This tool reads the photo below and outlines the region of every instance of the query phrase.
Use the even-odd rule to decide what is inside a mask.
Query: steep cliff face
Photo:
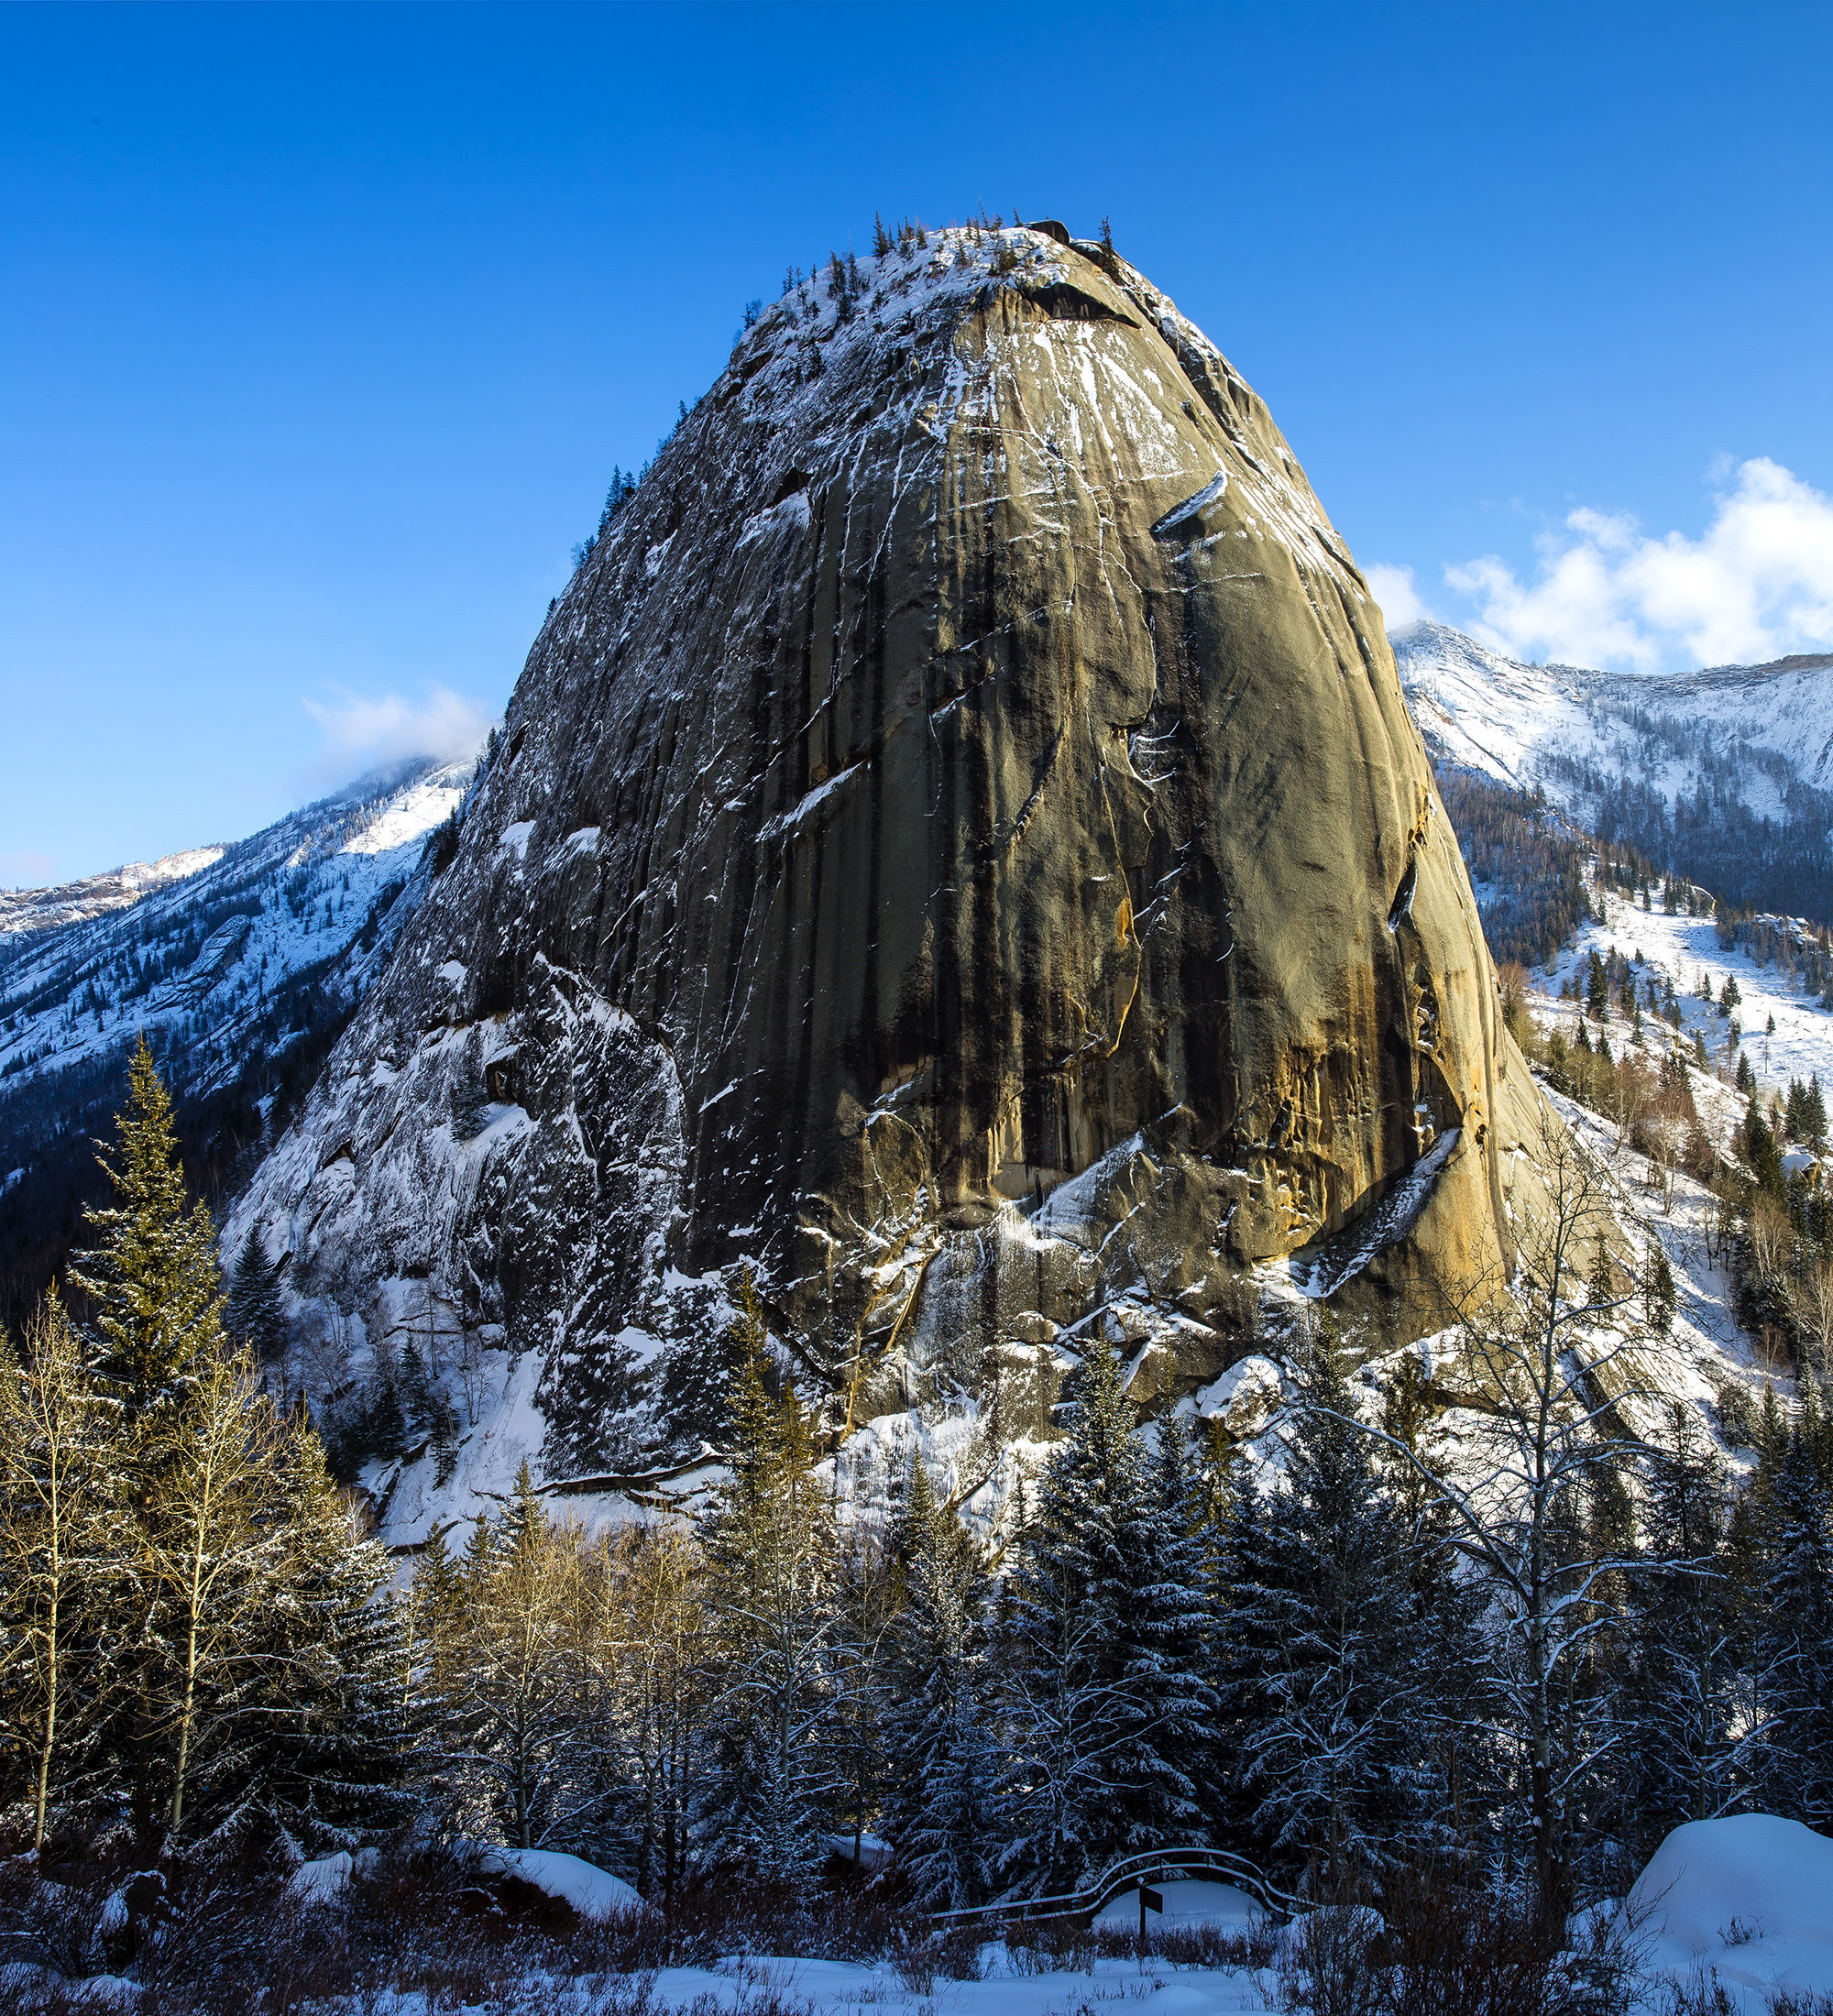
[[[309,1309],[353,1311],[371,1343],[413,1319],[535,1358],[549,1473],[593,1468],[689,1434],[731,1265],[755,1263],[784,1342],[828,1392],[837,1430],[928,1396],[997,1394],[1004,1435],[1042,1428],[1065,1345],[1091,1320],[1136,1343],[1141,1395],[1187,1391],[1240,1357],[1255,1308],[1270,1295],[1334,1293],[1396,1326],[1422,1322],[1425,1287],[1497,1263],[1513,1147],[1532,1134],[1533,1089],[1505,1035],[1472,896],[1369,592],[1261,401],[1168,299],[1113,254],[1049,227],[938,237],[862,268],[859,287],[791,293],[752,330],[550,613],[445,869],[294,1133],[280,1145],[231,1224],[260,1223]]]

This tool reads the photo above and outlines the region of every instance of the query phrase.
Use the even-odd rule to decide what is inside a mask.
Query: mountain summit
[[[598,540],[539,635],[446,866],[228,1231],[288,1261],[301,1315],[352,1353],[504,1347],[528,1382],[548,1475],[591,1471],[700,1432],[733,1268],[753,1265],[780,1342],[829,1396],[832,1430],[954,1394],[998,1411],[1004,1436],[1043,1430],[1078,1332],[1097,1320],[1130,1345],[1136,1397],[1190,1393],[1243,1355],[1268,1296],[1356,1295],[1404,1328],[1428,1278],[1466,1278],[1498,1257],[1513,1146],[1536,1126],[1530,1078],[1505,1034],[1470,887],[1370,593],[1262,402],[1175,305],[1108,248],[1048,225],[948,232],[823,272],[765,312]]]

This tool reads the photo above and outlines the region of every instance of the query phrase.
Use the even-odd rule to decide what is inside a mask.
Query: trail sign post
[[[1146,1917],[1148,1910],[1162,1915],[1164,1907],[1162,1894],[1158,1890],[1147,1887],[1142,1881],[1139,1891],[1140,1910],[1140,1937],[1143,1944],[1147,1934]]]

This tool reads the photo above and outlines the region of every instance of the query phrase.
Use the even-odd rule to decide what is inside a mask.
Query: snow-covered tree
[[[914,1467],[900,1534],[905,1576],[905,1600],[893,1629],[896,1704],[890,1719],[887,1824],[917,1899],[931,1909],[960,1909],[982,1902],[992,1894],[998,1846],[993,1796],[999,1775],[993,1681],[987,1638],[988,1581],[982,1549],[949,1506],[938,1503],[920,1457]]]
[[[279,1831],[316,1848],[353,1845],[366,1832],[398,1824],[412,1814],[416,1797],[402,1786],[414,1755],[402,1605],[390,1586],[390,1564],[380,1544],[362,1533],[349,1505],[333,1483],[315,1435],[298,1419],[281,1444],[273,1512],[284,1542],[270,1591],[244,1649],[253,1671],[247,1706],[252,1730],[248,1798]]]
[[[1007,1726],[1012,1755],[1004,1794],[1010,1824],[1003,1868],[1007,1885],[1031,1893],[1072,1889],[1115,1857],[1138,1848],[1202,1838],[1205,1824],[1192,1767],[1212,1741],[1214,1702],[1203,1671],[1202,1549],[1191,1529],[1195,1496],[1185,1456],[1173,1454],[1170,1485],[1154,1476],[1112,1346],[1098,1334],[1090,1341],[1069,1411],[1069,1434],[1048,1465],[1012,1584],[1014,1600]]]
[[[1599,1176],[1578,1145],[1549,1117],[1538,1143],[1542,1197],[1520,1213],[1514,1283],[1476,1282],[1459,1298],[1460,1382],[1482,1393],[1493,1411],[1473,1412],[1470,1445],[1457,1472],[1387,1437],[1389,1448],[1417,1471],[1451,1523],[1459,1549],[1477,1566],[1496,1608],[1490,1662],[1498,1731],[1513,1754],[1520,1791],[1515,1813],[1531,1855],[1540,1908],[1552,1916],[1570,1909],[1580,1813],[1590,1780],[1616,1734],[1597,1725],[1575,1671],[1609,1619],[1598,1594],[1627,1564],[1597,1547],[1582,1517],[1592,1490],[1629,1455],[1615,1431],[1616,1404],[1605,1388],[1622,1380],[1624,1355],[1636,1333],[1627,1327],[1600,1341],[1596,1327],[1621,1308],[1587,1291],[1586,1257],[1595,1258],[1610,1200]]]
[[[1631,1862],[1640,1863],[1674,1825],[1714,1817],[1738,1796],[1734,1769],[1736,1729],[1743,1713],[1738,1619],[1725,1549],[1729,1505],[1728,1481],[1692,1407],[1676,1401],[1668,1411],[1667,1437],[1645,1460],[1642,1570],[1628,1579],[1626,1626],[1630,1657],[1618,1712],[1623,1726],[1624,1826]]]
[[[1362,1872],[1380,1873],[1418,1839],[1412,1792],[1422,1713],[1422,1677],[1410,1657],[1418,1621],[1407,1572],[1408,1533],[1399,1514],[1379,1488],[1367,1437],[1359,1432],[1335,1338],[1326,1320],[1301,1345],[1284,1479],[1268,1497],[1246,1572],[1236,1628],[1250,1627],[1261,1660],[1259,1714],[1240,1730],[1239,1783],[1254,1815],[1254,1834],[1273,1864],[1296,1873],[1324,1897],[1338,1896]]]
[[[1751,1657],[1757,1725],[1743,1748],[1764,1806],[1824,1830],[1833,1819],[1833,1421],[1815,1380],[1803,1379],[1800,1412],[1784,1425],[1773,1405],[1767,1411],[1749,1514],[1747,1584],[1756,1595]]]

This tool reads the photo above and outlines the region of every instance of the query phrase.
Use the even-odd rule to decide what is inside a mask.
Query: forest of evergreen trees
[[[1623,1404],[1639,1347],[1673,1320],[1673,1282],[1624,1279],[1608,1255],[1600,1176],[1562,1134],[1542,1143],[1551,1202],[1524,1239],[1516,1296],[1458,1311],[1456,1349],[1362,1367],[1323,1316],[1295,1335],[1283,1470],[1269,1488],[1215,1426],[1137,1416],[1113,1350],[1094,1334],[1060,1411],[1062,1437],[1008,1532],[975,1531],[918,1456],[888,1519],[836,1497],[748,1281],[730,1350],[725,1482],[697,1523],[661,1517],[592,1535],[557,1517],[526,1474],[499,1511],[429,1539],[402,1582],[331,1477],[307,1416],[275,1403],[243,1338],[228,1333],[208,1211],[186,1199],[168,1094],[143,1050],[71,1287],[89,1313],[80,1327],[49,1294],[18,1337],[0,1388],[0,1724],[5,1776],[0,1939],[44,1952],[46,1876],[92,1899],[86,1964],[156,1978],[193,1936],[216,1871],[247,1882],[342,1848],[448,1868],[461,1842],[569,1849],[628,1879],[668,1923],[705,1919],[708,1894],[784,1900],[840,1879],[858,1937],[894,1940],[914,1913],[1072,1890],[1131,1851],[1209,1844],[1243,1855],[1295,1900],[1401,1910],[1432,1886],[1546,1928],[1588,1898],[1620,1893],[1671,1826],[1741,1807],[1833,1822],[1833,1390],[1825,1350],[1803,1350],[1798,1393],[1729,1425],[1754,1457],[1737,1482],[1691,1407],[1674,1404],[1652,1441],[1630,1433]],[[1752,1134],[1743,1240],[1792,1207],[1773,1147]],[[866,1837],[890,1844],[875,1918],[857,1907]],[[1454,1462],[1443,1419],[1462,1409]]]

